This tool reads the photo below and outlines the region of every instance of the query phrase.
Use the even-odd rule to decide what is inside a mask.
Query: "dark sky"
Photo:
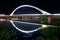
[[[56,0],[44,0],[46,1],[40,0],[0,0],[0,13],[4,13],[9,14],[17,7],[21,5],[26,4],[32,5],[38,7],[51,13],[55,13],[60,12],[60,1]]]

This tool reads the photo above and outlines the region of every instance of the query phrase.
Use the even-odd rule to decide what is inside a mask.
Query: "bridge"
[[[50,25],[40,24],[27,22],[18,21],[20,16],[21,17],[23,17],[20,19],[24,19],[25,16],[25,19],[29,20],[27,19],[31,17],[34,18],[38,18],[43,16],[47,18],[48,19],[48,23],[52,22],[51,21],[52,16],[53,18],[57,17],[55,18],[60,18],[60,14],[52,14],[38,8],[34,6],[28,5],[22,5],[18,7],[9,15],[0,15],[1,20],[2,19],[6,19],[2,21],[10,21],[15,28],[20,31],[25,33],[29,33],[34,32],[41,29],[52,26]],[[23,8],[21,7],[30,7],[35,9],[42,13],[43,14],[14,14],[19,8]],[[14,23],[15,22],[20,23],[21,25],[21,23],[25,24],[38,25],[42,25],[42,26],[33,30],[29,31],[22,30],[17,27]]]

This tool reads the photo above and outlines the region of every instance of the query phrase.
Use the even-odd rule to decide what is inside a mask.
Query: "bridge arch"
[[[30,7],[35,9],[39,11],[43,14],[51,14],[47,12],[42,10],[43,9],[40,9],[37,7],[30,5],[22,5],[20,6],[15,9],[14,10],[10,15],[13,15],[15,11],[16,11],[20,8],[26,7]]]
[[[43,14],[51,14],[49,13],[48,13],[42,10],[37,7],[30,5],[22,5],[20,6],[15,9],[14,10],[10,15],[11,17],[14,13],[14,12],[20,8],[25,7],[29,7],[33,8],[37,10]],[[34,29],[36,30],[27,31],[19,29],[14,23],[13,21],[10,21],[15,28],[19,31],[26,33],[34,32],[40,29],[41,28]],[[43,26],[42,25],[42,27],[43,27]]]

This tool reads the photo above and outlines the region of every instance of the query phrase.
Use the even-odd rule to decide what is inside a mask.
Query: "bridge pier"
[[[48,16],[48,24],[52,23],[51,22],[51,16]]]

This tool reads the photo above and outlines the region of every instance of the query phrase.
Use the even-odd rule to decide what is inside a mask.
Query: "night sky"
[[[0,0],[0,13],[9,14],[17,7],[21,5],[27,4],[35,6],[42,9],[51,13],[59,13],[60,11],[60,1],[56,0],[52,1],[53,0],[47,0],[49,1],[45,0],[46,1],[40,0]]]

